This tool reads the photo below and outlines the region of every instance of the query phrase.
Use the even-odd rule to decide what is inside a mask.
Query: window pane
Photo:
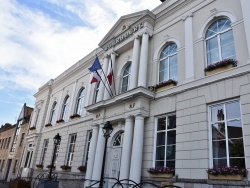
[[[155,167],[163,167],[164,165],[164,161],[156,161],[155,163]]]
[[[165,132],[159,132],[161,133],[157,133],[157,146],[161,145],[165,145],[165,136],[166,136]]]
[[[228,138],[239,138],[243,137],[242,130],[242,126],[241,121],[231,121],[227,123],[228,127]]]
[[[212,124],[212,140],[219,140],[226,139],[225,130],[225,123],[215,123],[217,124]]]
[[[227,118],[228,119],[240,118],[241,117],[240,108],[239,102],[237,101],[238,102],[228,103],[226,104]]]
[[[220,37],[221,46],[223,46],[227,44],[232,43],[234,41],[233,38],[232,30],[230,30],[226,32],[221,34]]]
[[[176,143],[176,131],[174,130],[172,131],[168,131],[167,134],[167,145],[177,144]]]
[[[234,43],[233,42],[226,45],[221,47],[222,59],[227,59],[231,58],[234,59],[235,55]]]
[[[230,22],[231,23],[228,19],[220,19],[218,22],[218,28],[220,32],[221,32],[229,28],[231,28]]]
[[[161,130],[166,130],[166,118],[165,117],[163,118],[159,118],[158,121],[157,129],[158,131]]]
[[[211,120],[212,122],[216,122],[219,121],[224,120],[223,105],[219,105],[217,106],[213,106],[211,109]]]
[[[164,70],[168,68],[167,59],[168,58],[165,59],[160,61],[159,71],[160,71]]]
[[[215,63],[219,61],[220,61],[219,53],[218,49],[217,49],[207,52],[207,63],[208,65],[211,64]]]
[[[166,161],[166,167],[173,168],[175,168],[175,161]]]
[[[177,55],[170,57],[170,65],[169,69],[170,75],[170,79],[174,79],[175,78],[176,80],[177,76]]]
[[[169,159],[175,159],[175,147],[176,149],[175,145],[170,145],[172,146],[167,146],[166,154],[166,158]]]
[[[166,73],[163,72],[165,71],[161,71],[160,73],[159,71],[159,82],[161,82],[165,80],[166,80],[166,75],[167,77]]]
[[[244,157],[244,152],[243,139],[230,139],[229,142],[229,157]]]
[[[218,41],[217,36],[212,38],[208,40],[207,39],[206,47],[207,51],[210,51],[214,49],[218,49]]]
[[[165,148],[165,146],[159,146],[161,147],[157,147],[156,150],[156,160],[164,160]]]
[[[208,29],[206,33],[206,38],[210,37],[216,34],[217,32],[218,34],[217,22],[216,22],[212,24]]]
[[[213,164],[215,168],[217,168],[221,166],[227,166],[227,159],[225,158],[223,159],[213,159]]]
[[[169,116],[168,119],[168,124],[167,128],[168,130],[171,129],[175,129],[176,127],[176,116],[175,115],[173,116]]]
[[[226,152],[226,141],[224,140],[220,141],[213,141],[213,158],[220,158],[227,157]]]
[[[245,168],[245,159],[243,158],[230,158],[230,166],[237,166],[241,168]]]

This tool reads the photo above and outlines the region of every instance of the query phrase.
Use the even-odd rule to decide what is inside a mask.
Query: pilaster
[[[250,12],[249,14],[250,1],[248,0],[241,0],[241,4],[243,17],[244,21],[244,25],[246,36],[247,45],[248,51],[248,63],[250,63],[250,33],[249,35],[250,31]]]

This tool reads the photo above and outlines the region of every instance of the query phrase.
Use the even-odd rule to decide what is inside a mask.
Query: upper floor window
[[[129,84],[129,80],[131,68],[131,64],[128,64],[125,68],[122,75],[121,82],[121,93],[126,92],[128,89]]]
[[[234,59],[236,58],[235,53],[234,41],[233,34],[231,26],[231,22],[229,19],[223,18],[218,20],[211,24],[207,30],[205,35],[206,43],[206,47],[207,65],[209,65],[220,61],[226,59]]]
[[[39,109],[37,109],[35,117],[34,127],[36,127],[39,115],[40,111],[40,107]]]
[[[61,114],[60,120],[61,119],[65,120],[67,114],[67,110],[69,102],[69,96],[67,95],[64,100],[63,102]]]
[[[83,87],[79,90],[76,101],[75,114],[77,114],[81,115],[83,106],[83,102],[84,98],[85,88]]]
[[[155,167],[164,167],[175,168],[175,161],[176,141],[176,116],[174,115],[168,115],[170,116],[160,117],[157,119],[156,132],[156,139],[155,158]]]
[[[99,91],[100,81],[98,81],[95,86],[94,94],[93,103],[96,103],[97,101],[97,99]]]
[[[162,50],[160,56],[159,73],[159,82],[161,82],[166,81],[170,79],[177,80],[177,45],[174,43],[170,43]]]
[[[52,123],[53,119],[54,121],[56,109],[57,103],[58,102],[54,102],[52,106],[50,114],[49,123]]]
[[[237,166],[245,169],[245,159],[244,152],[243,133],[241,116],[240,103],[237,99],[236,101],[231,101],[211,106],[210,107],[210,128],[211,132],[210,136],[210,140],[212,148],[211,149],[212,153],[211,154],[212,160],[210,164],[212,166],[218,167],[221,166]]]

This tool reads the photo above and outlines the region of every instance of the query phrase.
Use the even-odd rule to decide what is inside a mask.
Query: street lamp
[[[107,122],[102,129],[104,134],[105,139],[105,143],[104,152],[103,159],[102,168],[100,180],[99,188],[103,188],[104,171],[105,166],[106,152],[108,137],[109,139],[110,135],[112,132],[113,131],[112,124],[110,124],[110,121],[107,121]]]
[[[52,170],[54,166],[55,155],[57,148],[57,147],[60,143],[61,139],[61,137],[58,132],[53,139],[54,141],[54,148],[52,161],[50,170],[49,174],[48,179],[51,179]]]

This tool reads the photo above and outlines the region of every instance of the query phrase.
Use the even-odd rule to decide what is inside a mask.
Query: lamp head
[[[107,122],[102,129],[103,129],[104,137],[109,137],[113,130],[112,125],[111,123],[110,125],[110,121],[107,121]]]
[[[53,139],[54,141],[55,146],[56,145],[59,145],[61,140],[61,137],[58,132]]]

